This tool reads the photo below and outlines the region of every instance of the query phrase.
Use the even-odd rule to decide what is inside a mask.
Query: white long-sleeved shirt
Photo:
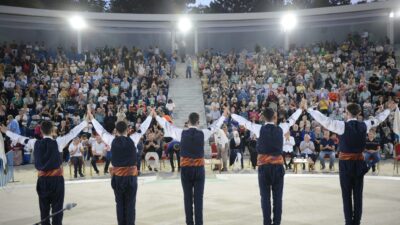
[[[293,152],[293,147],[295,146],[295,142],[294,137],[290,136],[288,141],[286,138],[287,137],[284,137],[283,150],[283,152],[289,153]]]
[[[176,127],[171,124],[163,118],[162,118],[158,116],[156,118],[157,121],[164,130],[164,136],[166,137],[170,137],[180,142],[181,138],[182,132],[184,129]],[[204,141],[207,141],[216,130],[221,127],[226,117],[222,116],[216,121],[210,125],[208,129],[202,129],[201,131],[203,132],[204,136]],[[190,127],[188,128],[192,128],[194,127]]]
[[[63,148],[75,137],[88,125],[87,121],[82,121],[79,125],[75,126],[69,133],[63,136],[59,137],[55,139],[58,145],[58,148],[59,152],[62,152]],[[29,150],[30,149],[34,149],[34,146],[37,140],[38,139],[25,137],[14,133],[10,131],[7,131],[6,134],[10,139],[19,143],[23,145],[27,145]],[[49,136],[45,136],[42,138],[49,138],[53,139],[53,138]],[[28,142],[27,143],[24,141],[28,140]]]
[[[110,146],[115,137],[115,136],[106,131],[97,120],[93,118],[91,121],[96,131],[101,137],[104,142],[105,143]],[[152,119],[152,117],[150,116],[148,116],[145,121],[141,124],[140,129],[141,132],[140,133],[136,132],[133,134],[129,136],[135,144],[136,147],[139,142],[141,137],[145,134],[151,123]]]
[[[236,121],[241,125],[243,125],[249,130],[256,135],[257,138],[261,137],[260,136],[260,132],[262,125],[253,123],[240,116],[236,114],[232,114],[232,118]],[[297,120],[300,116],[302,112],[302,110],[301,109],[297,109],[295,113],[292,114],[288,120],[288,122],[278,124],[280,125],[278,126],[282,129],[283,133],[284,134],[288,132],[291,126],[293,126]],[[274,123],[268,122],[264,124],[272,124]]]
[[[330,118],[327,117],[318,111],[311,108],[308,108],[308,113],[320,124],[327,129],[339,135],[340,135],[344,134],[345,130],[345,123],[344,121],[334,120]],[[386,109],[374,118],[367,120],[364,121],[367,127],[367,132],[372,128],[377,126],[382,122],[388,117],[390,113],[390,109]],[[355,118],[347,120],[347,121],[356,120]]]

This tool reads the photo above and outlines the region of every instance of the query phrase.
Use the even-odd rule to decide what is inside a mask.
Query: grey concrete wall
[[[221,51],[228,51],[233,48],[237,50],[245,48],[251,51],[254,49],[255,44],[271,47],[279,47],[283,46],[284,35],[282,31],[278,30],[270,30],[266,31],[241,32],[219,33],[203,33],[199,32],[198,40],[199,50],[212,47]],[[361,24],[346,26],[319,28],[300,27],[292,32],[290,36],[290,42],[299,45],[309,44],[319,41],[332,40],[341,41],[346,38],[348,33],[368,31],[372,39],[378,41],[382,40],[386,35],[386,31],[387,27],[385,22],[377,22],[372,24]],[[85,31],[82,35],[83,41],[82,43],[83,49],[92,49],[96,47],[105,45],[114,46],[126,45],[128,47],[136,46],[141,47],[147,47],[150,45],[158,45],[162,49],[171,50],[171,35],[168,33],[144,34],[124,33],[107,33],[95,31]],[[49,47],[55,47],[59,45],[70,46],[76,42],[76,33],[70,29],[56,31],[42,30],[20,30],[8,28],[0,28],[0,41],[10,40],[39,41],[44,40]],[[192,33],[185,36],[188,53],[194,53],[194,38]],[[396,43],[400,44],[400,21],[395,21],[395,39]],[[177,35],[177,40],[181,39],[180,35]]]

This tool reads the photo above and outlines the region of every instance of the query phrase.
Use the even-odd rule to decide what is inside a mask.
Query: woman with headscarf
[[[230,166],[232,166],[235,162],[237,160],[241,161],[240,160],[242,156],[241,151],[241,140],[238,130],[237,132],[236,130],[232,132],[233,136],[230,141]],[[239,155],[240,153],[240,157]]]

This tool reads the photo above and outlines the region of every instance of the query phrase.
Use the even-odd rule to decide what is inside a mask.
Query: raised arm
[[[290,127],[293,126],[300,116],[303,110],[301,109],[297,109],[289,118],[287,121],[288,122],[280,123],[279,125],[283,131],[284,134],[289,131]]]
[[[166,137],[170,137],[180,142],[181,141],[181,137],[183,129],[179,128],[178,128],[174,126],[164,119],[158,116],[156,116],[156,119],[159,124],[164,130],[164,136]]]
[[[251,122],[244,118],[236,114],[232,114],[231,117],[241,125],[243,125],[245,126],[247,130],[249,130],[256,135],[257,138],[259,138],[260,134],[260,130],[262,126],[260,124],[256,124]]]
[[[224,121],[226,117],[224,115],[222,116],[216,121],[212,124],[206,129],[202,129],[202,131],[204,134],[204,141],[207,141],[215,131],[217,131],[218,128],[220,128]]]
[[[62,152],[62,149],[74,138],[85,128],[89,125],[88,124],[86,120],[85,120],[80,123],[80,124],[76,126],[67,134],[63,136],[56,138],[57,143],[59,147],[59,151]]]
[[[18,143],[23,145],[27,145],[29,149],[33,149],[34,147],[34,145],[37,139],[25,137],[17,134],[10,131],[5,128],[5,130],[2,127],[2,131],[5,131],[5,133],[11,140]]]
[[[152,117],[150,114],[146,119],[141,125],[140,128],[140,132],[136,132],[129,137],[134,141],[135,145],[137,145],[138,144],[140,139],[146,132],[150,125],[152,121]]]
[[[93,125],[93,126],[98,134],[99,134],[102,139],[107,145],[111,146],[112,141],[114,140],[115,136],[106,131],[96,119],[92,118],[91,121]]]
[[[371,119],[367,120],[364,121],[367,127],[367,133],[371,128],[376,127],[381,123],[386,120],[386,119],[389,115],[391,110],[387,109],[385,110],[377,115],[377,116]]]
[[[316,121],[324,127],[332,132],[337,133],[335,134],[341,135],[343,134],[345,129],[345,125],[344,121],[333,120],[333,119],[327,117],[318,111],[311,108],[310,107],[307,111]]]

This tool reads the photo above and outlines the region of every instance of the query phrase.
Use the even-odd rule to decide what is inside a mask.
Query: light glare
[[[187,33],[192,27],[192,23],[190,19],[187,17],[183,17],[179,19],[178,23],[178,27],[179,31],[183,33]]]
[[[291,13],[288,13],[283,16],[281,20],[281,25],[284,31],[290,31],[294,29],[296,27],[297,23],[297,19],[295,15]]]
[[[394,16],[394,12],[390,12],[389,15],[390,18],[393,18]]]
[[[78,16],[74,16],[69,19],[69,22],[72,28],[76,30],[81,30],[87,27],[87,25],[85,21],[82,17]]]

